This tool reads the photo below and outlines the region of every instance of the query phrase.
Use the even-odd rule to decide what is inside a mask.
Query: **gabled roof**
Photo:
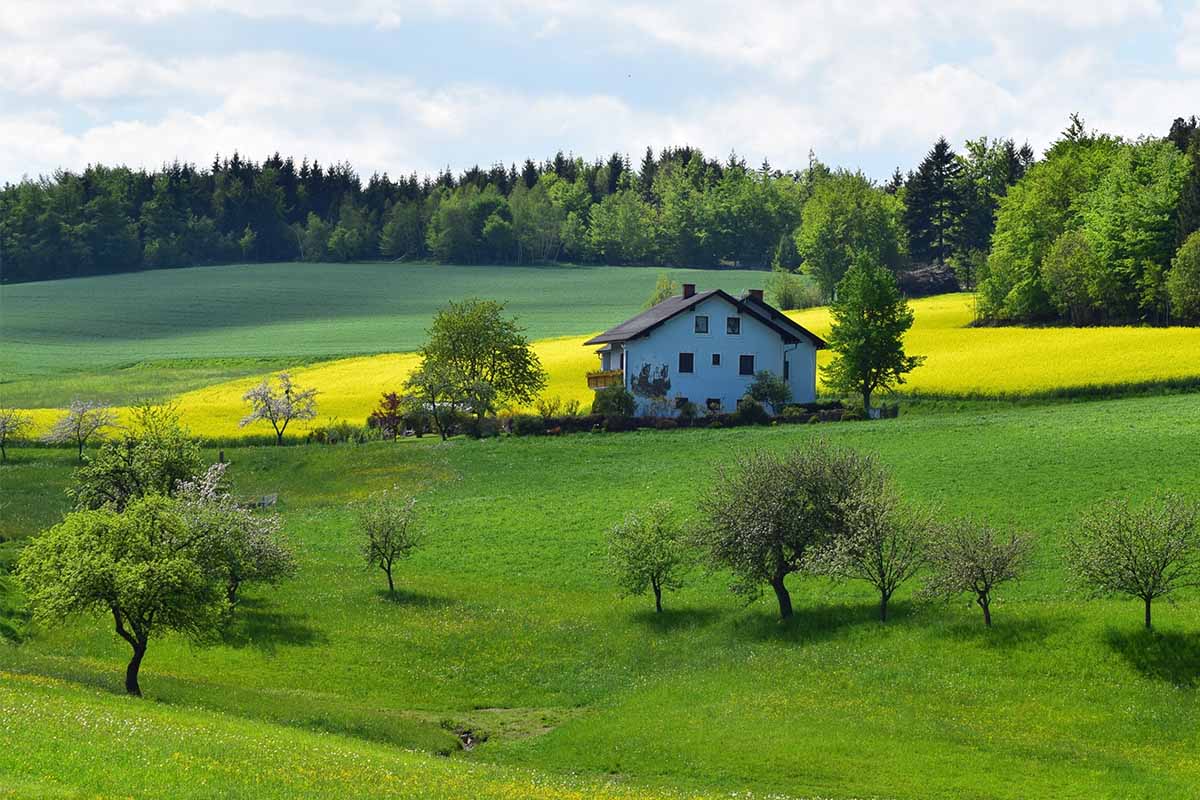
[[[826,342],[766,303],[752,298],[748,294],[739,299],[720,289],[694,293],[690,298],[679,295],[670,297],[632,318],[584,342],[584,346],[623,342],[643,336],[672,318],[713,297],[720,297],[742,313],[748,314],[774,330],[786,340],[808,339],[816,349],[823,349],[828,346]]]

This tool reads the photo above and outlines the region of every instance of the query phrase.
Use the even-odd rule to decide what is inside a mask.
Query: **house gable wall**
[[[767,370],[782,376],[785,356],[789,363],[789,382],[795,402],[810,402],[815,399],[815,348],[806,338],[794,344],[787,344],[777,331],[720,297],[711,297],[686,312],[673,317],[641,337],[626,342],[626,386],[632,390],[643,365],[648,365],[653,373],[665,366],[671,385],[668,397],[674,407],[675,398],[686,397],[703,411],[708,398],[719,399],[723,410],[732,411],[753,380],[753,375],[739,375],[740,355],[754,355],[756,371]],[[679,373],[679,353],[693,353],[693,373]],[[736,336],[726,333],[726,319],[731,316],[739,316],[741,331]],[[695,319],[697,315],[709,317],[708,334],[695,333]],[[649,413],[648,402],[638,396],[639,413]],[[713,353],[720,355],[720,365],[712,365]]]

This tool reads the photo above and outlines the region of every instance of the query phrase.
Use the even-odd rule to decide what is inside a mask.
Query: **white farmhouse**
[[[739,298],[719,289],[696,293],[695,284],[684,284],[682,294],[665,300],[629,320],[588,340],[584,345],[604,345],[598,350],[602,369],[588,374],[589,388],[596,389],[621,384],[638,398],[640,414],[655,413],[644,391],[636,391],[649,383],[659,390],[669,383],[669,390],[650,392],[664,397],[673,409],[690,401],[700,409],[733,411],[758,372],[767,370],[783,377],[789,383],[794,403],[815,401],[816,377],[816,351],[827,347],[826,342],[764,302],[762,290],[750,290]]]

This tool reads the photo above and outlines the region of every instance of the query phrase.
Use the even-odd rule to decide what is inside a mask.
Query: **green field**
[[[49,686],[0,676],[0,709],[22,709],[21,747],[0,755],[0,791],[39,797],[52,785],[84,794],[120,792],[113,770],[150,775],[147,795],[197,795],[200,776],[234,797],[254,794],[246,773],[263,762],[253,754],[305,752],[318,741],[336,755],[314,758],[320,793],[338,796],[336,766],[345,764],[345,793],[360,792],[374,769],[445,770],[456,779],[509,780],[516,798],[541,781],[586,787],[607,778],[638,791],[673,789],[848,798],[1164,798],[1200,794],[1200,596],[1157,608],[1155,633],[1144,634],[1137,602],[1087,602],[1065,585],[1059,550],[1063,535],[1083,508],[1107,496],[1146,497],[1157,488],[1200,490],[1200,394],[911,416],[876,423],[493,440],[226,450],[239,493],[278,492],[288,533],[300,554],[301,573],[278,588],[251,591],[241,618],[220,644],[201,648],[173,638],[153,643],[143,669],[144,704],[116,698],[127,650],[102,619],[25,633],[21,644],[0,646],[0,672],[63,680]],[[628,510],[662,496],[689,508],[718,465],[749,447],[785,448],[814,435],[880,454],[910,499],[1024,528],[1039,540],[1032,573],[1004,592],[989,631],[969,603],[921,605],[906,590],[887,626],[878,624],[869,591],[816,580],[793,581],[797,618],[783,625],[767,599],[746,606],[728,593],[724,575],[698,572],[658,618],[646,599],[619,599],[598,557],[604,530]],[[387,601],[381,577],[360,566],[348,501],[392,484],[424,489],[430,543],[402,568],[400,601]],[[72,456],[63,450],[21,450],[0,472],[6,506],[0,535],[19,541],[55,519],[64,507]],[[469,753],[457,751],[456,729],[489,737]],[[212,726],[215,745],[184,738],[189,725]],[[455,754],[438,762],[396,752],[395,746]],[[125,753],[138,737],[148,740],[144,757]],[[225,773],[217,765],[246,758],[246,769]]]
[[[654,286],[658,270],[632,267],[514,267],[413,264],[325,264],[291,263],[191,268],[0,286],[0,405],[24,407],[60,406],[79,396],[120,404],[142,397],[160,398],[228,379],[338,356],[417,350],[435,310],[447,300],[476,296],[503,301],[527,328],[531,339],[587,333],[607,327],[637,311]],[[674,279],[735,291],[762,286],[768,276],[760,271],[669,270]]]

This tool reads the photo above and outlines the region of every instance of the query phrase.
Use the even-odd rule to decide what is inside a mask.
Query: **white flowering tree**
[[[95,401],[73,400],[66,413],[56,421],[44,438],[49,443],[61,444],[71,443],[77,446],[79,460],[82,461],[83,450],[89,440],[99,435],[105,429],[116,426],[116,414],[109,406]]]
[[[963,593],[973,595],[976,603],[982,609],[985,625],[991,627],[991,609],[996,588],[1021,576],[1028,564],[1033,542],[1027,537],[1011,531],[1003,531],[965,519],[946,524],[930,539],[927,555],[931,573],[922,592],[928,596],[952,597]]]
[[[315,397],[318,391],[313,388],[304,389],[294,384],[289,373],[283,372],[276,376],[277,386],[273,385],[270,378],[265,378],[262,383],[246,392],[242,399],[250,404],[250,413],[240,420],[239,428],[264,420],[270,423],[274,430],[277,438],[276,444],[281,446],[287,426],[294,420],[310,420],[316,418],[317,412]]]
[[[1141,599],[1144,605],[1144,626],[1152,628],[1151,605],[1156,598],[1167,597],[1180,588],[1200,586],[1200,506],[1178,495],[1162,494],[1141,506],[1132,506],[1124,500],[1108,502],[1090,511],[1068,538],[1068,566],[1075,581],[1098,595],[1125,594]]]
[[[0,408],[0,461],[6,461],[6,446],[12,441],[23,435],[30,427],[33,419],[27,414],[15,409]]]
[[[280,516],[273,513],[261,513],[239,506],[225,488],[224,476],[227,464],[217,463],[210,466],[205,473],[190,481],[180,482],[176,494],[179,501],[181,513],[193,535],[202,541],[212,570],[219,574],[225,585],[227,600],[231,609],[237,605],[239,587],[247,583],[275,583],[296,573],[295,556],[282,538]]]

